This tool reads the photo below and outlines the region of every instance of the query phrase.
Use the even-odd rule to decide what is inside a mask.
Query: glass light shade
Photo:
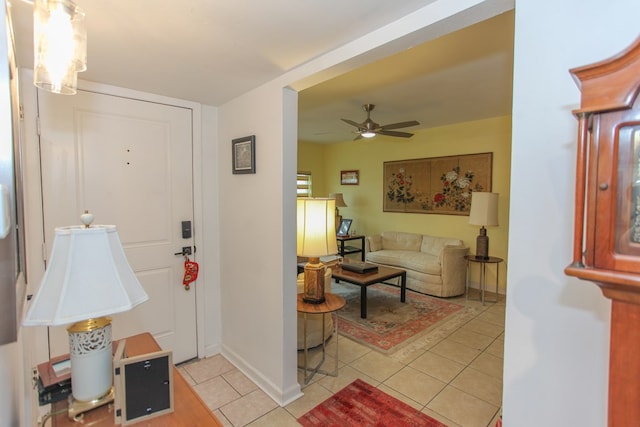
[[[85,15],[71,0],[35,0],[34,5],[34,84],[42,89],[61,94],[75,94],[77,90],[77,72],[86,70],[86,38]]]
[[[47,325],[63,325],[126,311],[147,300],[148,296],[142,287],[128,263],[115,226],[109,225],[98,225],[89,227],[77,226],[56,228],[54,242],[50,260],[37,293],[23,322],[24,326]]]
[[[371,138],[375,136],[376,134],[375,132],[369,131],[365,131],[361,133],[361,136],[367,138]]]
[[[332,198],[335,199],[335,203],[336,207],[348,207],[345,202],[342,193],[330,193],[328,198]]]
[[[472,192],[470,213],[469,218],[469,224],[485,226],[498,226],[498,193],[480,192]]]
[[[325,198],[299,198],[297,201],[297,255],[305,257],[318,257],[335,254],[338,252],[335,234],[335,199]]]

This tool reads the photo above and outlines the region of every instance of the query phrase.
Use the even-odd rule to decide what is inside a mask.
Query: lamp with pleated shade
[[[476,257],[482,259],[489,259],[489,239],[486,233],[486,226],[498,226],[498,193],[482,192],[472,192],[469,220],[469,224],[481,226],[476,243]]]

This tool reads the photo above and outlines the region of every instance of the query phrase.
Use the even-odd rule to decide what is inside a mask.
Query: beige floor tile
[[[475,319],[463,326],[462,330],[467,330],[483,335],[488,336],[494,339],[501,335],[504,330],[503,326],[480,319],[481,314],[479,317]]]
[[[493,343],[489,345],[485,351],[485,353],[490,354],[501,359],[505,358],[504,357],[504,340],[502,339],[496,339]]]
[[[287,411],[284,408],[278,407],[259,419],[248,424],[248,426],[253,427],[299,427],[300,425],[293,416]]]
[[[231,423],[236,427],[244,426],[275,409],[279,405],[274,401],[265,393],[258,389],[240,398],[221,407],[220,410]]]
[[[481,351],[485,349],[493,342],[494,338],[492,337],[474,332],[467,329],[461,328],[456,331],[449,336],[448,339],[449,340],[455,341],[468,347]]]
[[[478,319],[491,323],[504,327],[505,320],[504,313],[491,310],[487,310],[478,316]]]
[[[213,411],[214,414],[223,425],[225,427],[234,427],[230,421],[226,418],[222,412],[218,409],[218,410]]]
[[[502,380],[488,375],[471,368],[467,368],[451,382],[451,385],[478,398],[497,406],[501,406],[502,402]]]
[[[394,360],[389,357],[376,352],[370,352],[351,363],[350,366],[371,377],[378,381],[383,382],[404,367],[402,364]]]
[[[377,388],[387,394],[405,403],[415,409],[419,411],[424,407],[424,404],[415,401],[411,399],[405,395],[390,387],[384,384],[380,384]]]
[[[416,369],[437,379],[447,383],[449,382],[467,366],[429,351],[424,354],[411,363],[409,366]]]
[[[484,352],[478,356],[469,366],[470,367],[499,380],[502,381],[503,375],[503,359],[495,356],[487,352]]]
[[[480,354],[480,351],[464,345],[450,339],[446,339],[437,345],[433,347],[430,351],[437,354],[462,364],[467,365]]]
[[[221,376],[241,395],[245,395],[259,388],[245,375],[237,369],[233,370],[225,373]]]
[[[331,392],[336,393],[357,379],[360,379],[374,386],[378,385],[380,382],[349,366],[345,366],[340,369],[337,377],[329,376],[325,376],[317,382]]]
[[[406,367],[384,382],[385,385],[394,389],[413,400],[424,405],[433,399],[447,384],[410,367]]]
[[[196,384],[196,383],[186,370],[185,371],[184,367],[181,366],[177,368],[180,373],[188,384],[192,386]]]
[[[184,368],[197,384],[201,383],[218,376],[226,372],[237,369],[221,355],[216,355],[211,357],[183,365]]]
[[[458,424],[436,412],[432,410],[427,407],[426,407],[420,412],[422,412],[434,419],[439,421],[444,424],[448,427],[463,427]]]
[[[328,398],[333,394],[330,391],[315,382],[303,390],[304,394],[302,397],[287,405],[285,408],[296,419],[303,415]]]
[[[210,409],[214,410],[219,408],[230,402],[239,398],[240,394],[235,391],[222,377],[217,377],[207,381],[196,385],[193,387]]]
[[[487,427],[499,408],[490,404],[469,394],[455,388],[451,386],[447,386],[444,390],[435,397],[427,406],[427,408],[453,421],[462,427]]]
[[[340,337],[339,341],[339,353],[338,357],[340,361],[348,364],[359,358],[372,351],[372,350],[352,340],[348,339],[344,337]]]

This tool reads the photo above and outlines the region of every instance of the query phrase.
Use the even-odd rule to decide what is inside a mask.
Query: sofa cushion
[[[450,238],[439,237],[424,235],[422,238],[422,243],[420,249],[421,252],[434,256],[439,257],[441,253],[443,248],[448,245],[455,246],[463,246],[462,240]]]
[[[422,235],[413,233],[386,231],[382,233],[382,248],[385,249],[410,251],[419,251],[422,243]]]
[[[369,246],[369,251],[378,251],[382,249],[382,236],[380,235],[375,235],[368,238]]]
[[[367,254],[367,261],[420,272],[426,274],[441,275],[441,266],[439,257],[426,254],[421,252],[400,250],[390,250],[385,249]]]

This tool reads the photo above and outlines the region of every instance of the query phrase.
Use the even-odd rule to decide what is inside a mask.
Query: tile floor
[[[342,336],[339,337],[339,377],[317,375],[303,388],[304,396],[284,407],[277,404],[221,355],[183,364],[178,368],[225,426],[277,427],[298,426],[296,419],[357,378],[361,379],[451,427],[494,426],[500,411],[502,396],[502,375],[504,336],[504,296],[496,303],[487,303],[484,307],[477,301],[467,301],[462,297],[449,300],[466,306],[465,312],[435,331],[390,355],[384,355]],[[328,343],[327,354],[334,354],[336,340],[332,337]],[[327,359],[328,369],[333,369],[335,360]],[[298,369],[299,382],[303,384],[303,373]]]

